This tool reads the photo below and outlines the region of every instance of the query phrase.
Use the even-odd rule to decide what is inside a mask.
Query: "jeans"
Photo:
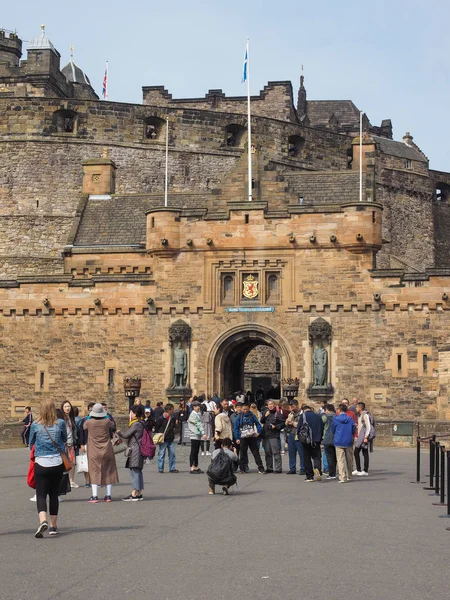
[[[281,451],[284,452],[285,452],[286,436],[287,435],[283,429],[280,433],[280,439]]]
[[[354,455],[356,464],[356,470],[360,472],[361,470],[361,465],[360,454],[362,450],[364,462],[364,472],[368,473],[369,467],[369,452],[368,448],[361,448],[355,447],[354,451]]]
[[[306,479],[314,479],[314,472],[313,468],[318,470],[321,474],[321,451],[320,442],[316,442],[314,446],[311,444],[302,444],[304,453],[305,467]]]
[[[256,464],[259,470],[265,470],[259,453],[257,440],[254,436],[250,438],[243,438],[240,440],[239,465],[240,470],[245,471],[248,466],[248,449],[250,448]]]
[[[336,477],[337,458],[336,454],[336,450],[334,445],[330,445],[326,444],[328,445],[324,445],[325,452],[325,456],[327,459],[328,472],[330,477]],[[325,461],[324,463],[324,470],[325,468]]]
[[[198,460],[199,452],[201,444],[201,440],[191,439],[190,463],[190,467],[198,467]]]
[[[49,514],[52,516],[57,516],[59,507],[59,499],[58,501],[60,483],[63,475],[64,469],[63,465],[60,465],[52,467],[44,467],[35,462],[34,470],[35,474],[36,495],[37,501],[37,508],[38,512],[47,512],[47,496],[49,496]]]
[[[169,442],[165,442],[159,446],[158,459],[158,471],[164,471],[164,467],[166,450],[166,448],[168,452],[169,464],[169,470],[171,471],[175,470],[176,466],[175,449],[174,445],[174,441]]]
[[[336,447],[336,451],[338,467],[339,471],[339,481],[345,481],[345,479],[351,480],[352,473],[353,459],[353,447]]]
[[[133,490],[138,490],[142,491],[144,488],[143,474],[142,469],[136,468],[130,468],[131,485]]]
[[[296,472],[296,463],[297,455],[298,453],[300,465],[299,468],[303,472],[305,468],[304,459],[304,454],[302,445],[300,441],[295,439],[296,435],[295,433],[288,433],[288,443],[289,465],[289,470]]]
[[[264,441],[264,445],[266,465],[267,470],[279,472],[283,471],[282,470],[282,462],[281,455],[280,438],[266,438]]]
[[[324,448],[324,452],[322,454],[323,469],[324,471],[328,471],[329,469],[327,455]]]

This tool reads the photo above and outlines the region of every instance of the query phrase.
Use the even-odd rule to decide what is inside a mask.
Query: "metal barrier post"
[[[409,482],[412,483],[425,483],[420,481],[421,475],[421,462],[420,449],[421,441],[420,436],[417,436],[416,447],[416,480],[414,481]]]
[[[446,450],[447,466],[447,514],[443,515],[440,515],[440,518],[450,518],[450,450]],[[445,529],[449,531],[450,531],[450,527]]]
[[[430,479],[429,486],[422,489],[429,490],[433,490],[434,488],[433,482],[434,480],[435,457],[435,447],[434,449],[436,439],[436,435],[432,434],[429,444],[429,462],[430,476],[429,474]]]
[[[435,442],[435,465],[434,463],[435,471],[435,482],[434,493],[428,495],[439,495],[440,485],[440,444],[439,442]]]
[[[445,462],[446,454],[445,447],[441,445],[440,448],[440,502],[436,503],[433,503],[433,505],[440,506],[446,506],[445,499]]]

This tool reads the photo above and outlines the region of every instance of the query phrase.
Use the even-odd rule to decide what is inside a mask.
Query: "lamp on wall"
[[[310,243],[315,243],[316,241],[316,237],[315,235],[311,235],[309,239]]]
[[[357,241],[362,241],[363,239],[363,235],[360,233],[359,232],[356,236]]]
[[[448,295],[445,291],[442,295],[442,300],[444,300],[444,301],[448,300]]]

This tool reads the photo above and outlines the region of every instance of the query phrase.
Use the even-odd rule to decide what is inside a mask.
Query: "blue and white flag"
[[[248,44],[247,42],[247,47],[246,49],[243,67],[243,74],[241,83],[243,83],[247,81],[248,73]]]

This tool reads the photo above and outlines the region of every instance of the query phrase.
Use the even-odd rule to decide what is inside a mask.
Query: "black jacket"
[[[269,411],[264,410],[262,414],[260,422],[263,426],[263,437],[268,439],[272,439],[279,438],[281,430],[285,427],[285,422],[281,413],[275,410],[271,412],[266,418],[265,414]],[[274,424],[275,429],[271,428]]]
[[[164,437],[165,442],[170,442],[174,441],[175,437],[175,432],[176,418],[173,413],[170,418],[170,422]],[[164,433],[166,429],[167,424],[167,420],[163,414],[155,423],[155,433]]]

